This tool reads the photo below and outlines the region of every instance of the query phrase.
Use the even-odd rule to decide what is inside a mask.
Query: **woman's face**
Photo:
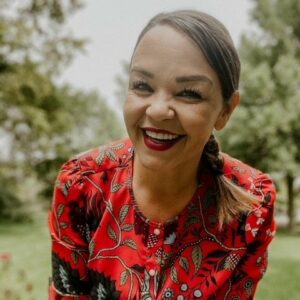
[[[134,145],[138,161],[148,168],[157,170],[164,169],[186,168],[190,166],[194,168],[198,165],[203,149],[214,128],[221,129],[225,126],[232,110],[229,106],[223,103],[221,87],[217,75],[207,62],[203,54],[198,47],[190,38],[166,25],[159,25],[151,29],[143,36],[134,53],[130,70],[129,88],[124,108],[124,118],[128,133]]]

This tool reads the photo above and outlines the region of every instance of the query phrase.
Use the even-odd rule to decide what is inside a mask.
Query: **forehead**
[[[216,75],[214,71],[210,66],[200,48],[190,37],[168,25],[157,25],[149,30],[141,39],[137,46],[133,55],[131,67],[141,67],[155,71],[163,72],[168,70],[169,72],[182,73],[204,73],[215,79]]]

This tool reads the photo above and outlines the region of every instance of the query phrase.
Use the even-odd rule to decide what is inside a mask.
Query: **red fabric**
[[[200,175],[198,188],[189,204],[176,218],[165,223],[159,223],[146,219],[136,206],[131,187],[132,176],[133,148],[129,139],[117,143],[87,152],[67,162],[62,168],[57,181],[52,209],[49,216],[49,226],[52,237],[53,269],[52,279],[55,287],[50,289],[49,296],[51,300],[57,299],[162,299],[166,300],[179,299],[226,299],[234,300],[253,299],[257,284],[267,267],[267,248],[274,235],[275,227],[273,216],[273,207],[275,196],[275,190],[271,180],[268,176],[229,156],[224,154],[224,172],[227,177],[251,193],[258,195],[262,202],[248,214],[218,230],[215,193],[216,189],[212,175],[208,171]],[[71,295],[64,298],[58,295]],[[83,295],[78,298],[74,295]]]

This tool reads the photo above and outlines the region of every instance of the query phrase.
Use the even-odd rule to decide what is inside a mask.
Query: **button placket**
[[[149,233],[147,243],[147,251],[149,255],[150,256],[151,256],[147,262],[147,270],[149,275],[154,281],[154,282],[158,280],[158,277],[161,271],[161,267],[160,258],[157,254],[157,251],[163,247],[164,237],[164,228],[162,227],[158,224],[152,223],[151,225],[150,223]]]

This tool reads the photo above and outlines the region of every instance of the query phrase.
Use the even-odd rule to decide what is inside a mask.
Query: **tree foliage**
[[[241,42],[240,51],[242,62],[242,78],[241,82],[242,102],[229,127],[221,137],[223,149],[261,169],[271,172],[283,172],[289,177],[294,177],[299,174],[300,158],[300,88],[300,70],[299,66],[300,58],[300,2],[296,0],[281,1],[277,0],[256,0],[252,13],[253,21],[258,25],[259,31],[255,33],[249,33],[244,35]]]
[[[79,0],[60,1],[52,0],[35,0],[18,2],[7,0],[0,0],[1,13],[0,30],[0,138],[1,145],[0,172],[0,182],[4,182],[7,188],[4,196],[0,198],[0,205],[7,207],[13,203],[17,205],[26,199],[25,179],[32,178],[36,192],[35,196],[44,195],[49,201],[56,173],[60,164],[72,154],[82,151],[121,136],[122,132],[119,121],[115,113],[96,92],[84,92],[67,85],[62,86],[57,84],[55,80],[60,71],[70,63],[75,54],[83,49],[84,40],[73,37],[67,27],[66,22],[69,16],[82,6]],[[0,213],[0,217],[8,217]]]
[[[28,0],[22,1],[0,0],[0,20],[1,18],[0,29],[1,57],[7,62],[16,62],[23,63],[28,61],[36,63],[39,68],[48,73],[55,74],[63,69],[66,65],[70,63],[77,52],[83,49],[85,43],[84,39],[75,38],[69,28],[65,24],[68,18],[83,6],[83,2],[79,0]]]

